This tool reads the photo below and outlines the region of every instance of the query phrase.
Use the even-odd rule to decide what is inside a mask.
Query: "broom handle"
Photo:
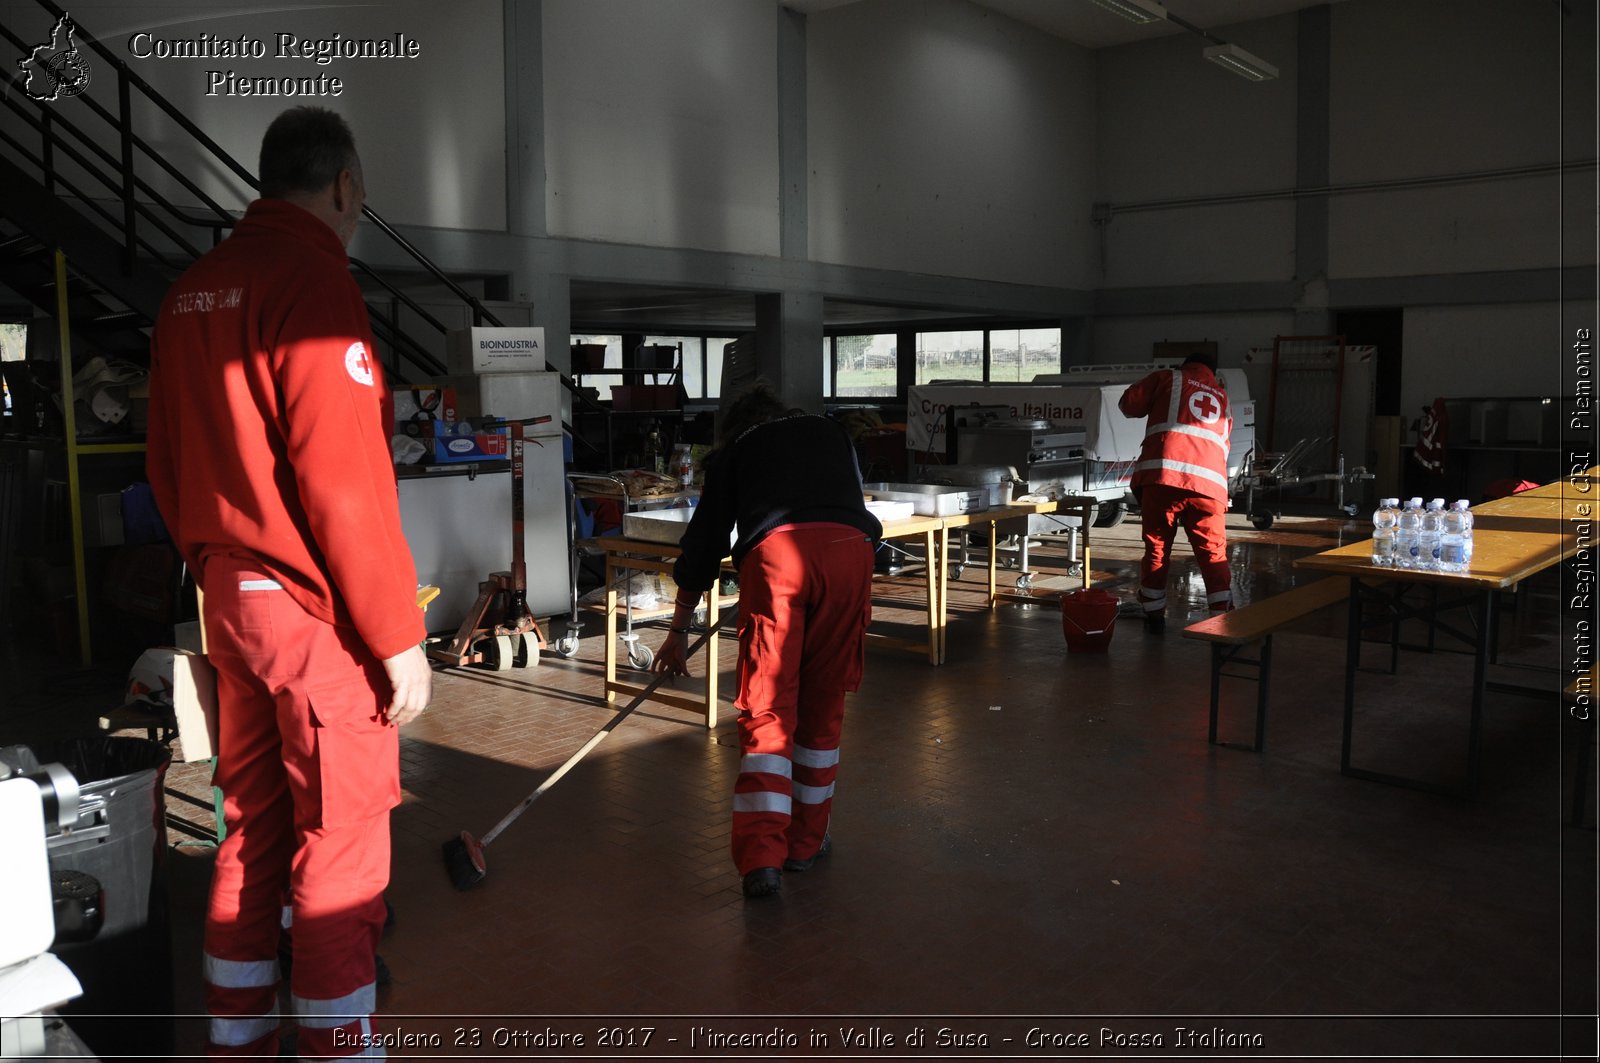
[[[662,682],[672,677],[671,673],[663,671],[657,675],[582,746],[517,806],[481,838],[479,845],[487,846],[515,821],[521,814],[574,767],[593,749],[610,734],[613,729],[650,697]],[[690,657],[721,627],[728,614],[723,614],[697,639],[685,650],[685,660]],[[714,662],[708,662],[708,667],[712,667]]]

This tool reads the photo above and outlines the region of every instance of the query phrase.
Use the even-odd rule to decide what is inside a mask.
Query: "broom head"
[[[468,832],[462,831],[458,838],[451,839],[442,844],[442,850],[447,872],[457,890],[466,890],[475,887],[485,879],[487,871],[483,845]]]

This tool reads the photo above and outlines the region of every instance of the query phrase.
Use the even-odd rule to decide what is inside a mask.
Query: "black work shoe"
[[[773,866],[755,869],[743,876],[743,893],[746,898],[758,898],[777,894],[781,889],[781,871]]]
[[[1144,621],[1145,630],[1147,634],[1157,636],[1164,635],[1166,624],[1164,615],[1158,614],[1146,614]]]
[[[802,859],[793,857],[786,859],[783,865],[783,870],[789,872],[804,872],[810,870],[816,861],[826,856],[831,852],[832,845],[830,836],[826,833],[817,851],[811,857]]]

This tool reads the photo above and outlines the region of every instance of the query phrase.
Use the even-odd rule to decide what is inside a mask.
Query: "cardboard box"
[[[455,375],[544,371],[546,367],[543,327],[475,327],[466,329],[452,330],[447,337],[447,357],[450,374]]]
[[[504,460],[508,457],[508,431],[503,428],[486,432],[476,430],[466,423],[450,424],[434,422],[434,453],[433,460],[437,463]]]

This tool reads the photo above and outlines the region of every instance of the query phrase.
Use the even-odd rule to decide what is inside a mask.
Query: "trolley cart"
[[[1343,452],[1338,454],[1336,471],[1309,474],[1300,467],[1306,456],[1332,441],[1330,437],[1305,437],[1284,453],[1258,453],[1252,448],[1243,463],[1232,493],[1244,495],[1244,511],[1253,526],[1261,530],[1269,529],[1281,514],[1283,488],[1318,482],[1332,482],[1335,486],[1335,508],[1349,516],[1355,516],[1358,506],[1345,501],[1345,488],[1360,481],[1375,479],[1375,475],[1362,466],[1346,471]],[[1257,492],[1272,491],[1273,505],[1258,504]]]
[[[551,422],[550,414],[525,419],[485,418],[479,422],[483,428],[508,427],[512,492],[512,570],[493,572],[479,586],[479,594],[451,641],[443,647],[433,646],[426,652],[429,657],[457,667],[480,663],[495,670],[537,665],[544,638],[527,604],[524,547],[524,496],[525,426]]]

